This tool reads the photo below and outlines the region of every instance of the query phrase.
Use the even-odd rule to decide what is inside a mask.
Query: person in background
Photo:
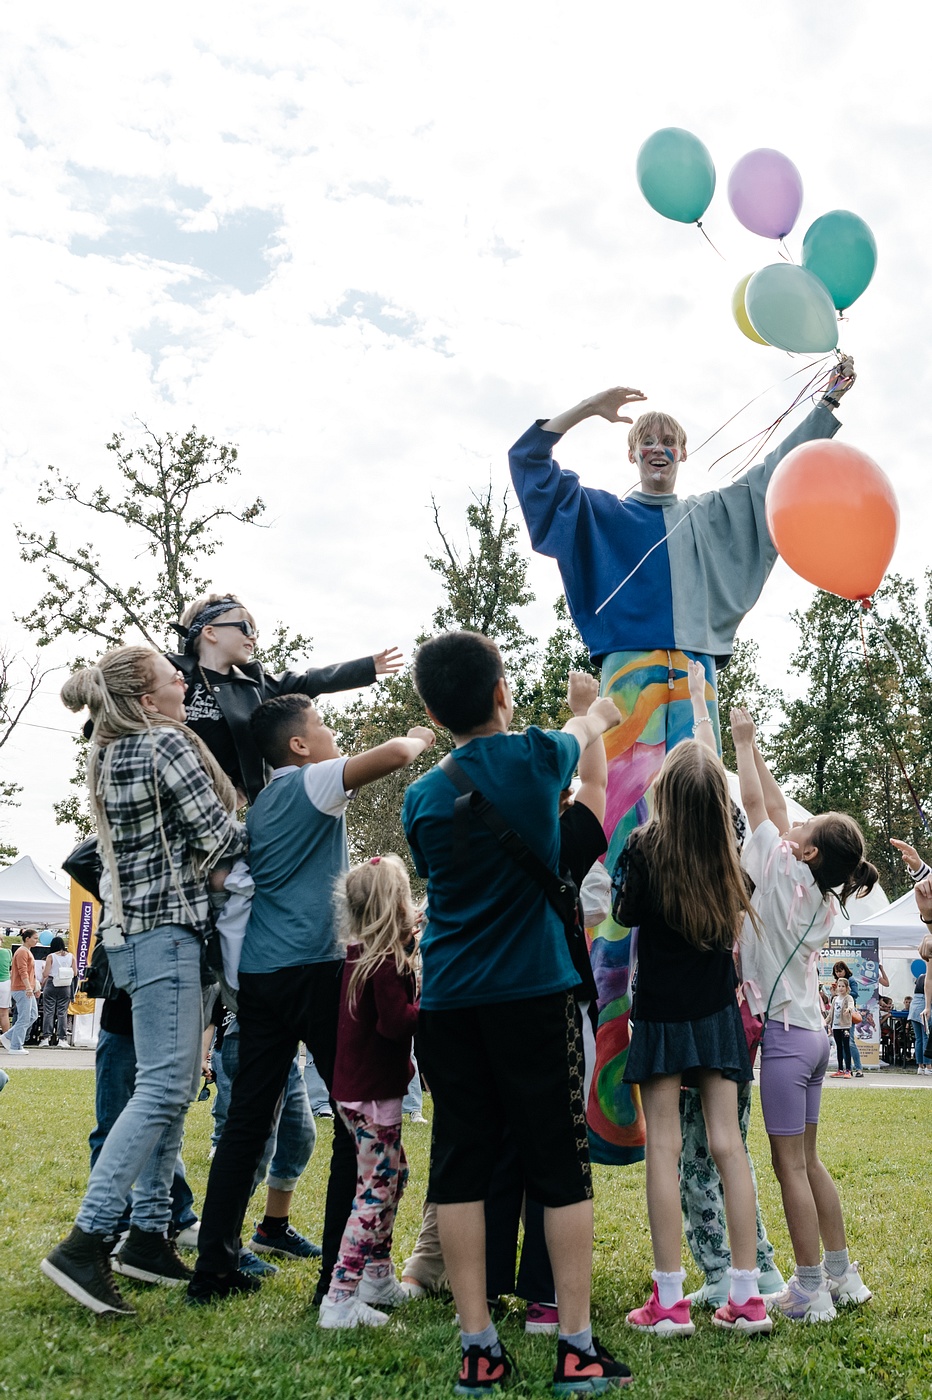
[[[851,1032],[853,1024],[854,1002],[850,995],[848,981],[844,978],[838,978],[833,985],[833,989],[829,1012],[826,1015],[826,1027],[830,1030],[835,1042],[837,1062],[837,1069],[830,1077],[851,1077]]]
[[[44,961],[41,979],[43,1005],[42,1046],[50,1045],[65,1046],[67,1039],[67,1017],[73,981],[76,974],[73,954],[66,950],[65,941],[61,936],[55,936],[49,946],[49,952]]]
[[[38,942],[39,934],[35,929],[23,930],[21,945],[13,953],[10,982],[13,1004],[16,1010],[16,1021],[11,1030],[0,1037],[0,1042],[11,1055],[23,1056],[30,1053],[24,1046],[30,1028],[37,1018],[36,965],[32,950]]]
[[[0,1034],[6,1035],[11,1029],[10,1011],[12,1004],[12,997],[10,975],[13,952],[0,940]]]

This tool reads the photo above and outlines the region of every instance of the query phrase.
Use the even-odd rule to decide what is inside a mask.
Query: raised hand
[[[915,871],[919,870],[922,863],[921,859],[916,849],[907,843],[894,838],[890,838],[890,843],[900,854],[905,863],[910,870]]]
[[[595,677],[586,672],[570,671],[568,676],[567,695],[567,702],[573,716],[582,716],[586,714],[594,700],[598,699],[599,684]]]
[[[434,731],[426,726],[413,726],[407,733],[407,738],[423,742],[425,750],[431,748],[435,742],[436,738]]]
[[[857,376],[854,367],[853,357],[842,354],[833,371],[824,396],[831,406],[837,406],[842,396],[850,390],[854,384]]]
[[[748,711],[742,707],[735,707],[730,710],[730,725],[733,738],[736,745],[743,743],[753,744],[756,737],[756,726]]]
[[[376,675],[394,674],[400,671],[403,665],[403,654],[398,648],[390,647],[381,652],[374,655],[373,659]]]
[[[595,699],[588,709],[587,714],[598,719],[603,725],[603,732],[615,727],[622,721],[616,702],[609,696]]]
[[[588,402],[594,415],[601,416],[611,423],[633,423],[632,417],[621,415],[621,410],[630,403],[646,401],[646,396],[640,390],[627,387],[617,386],[592,396]]]
[[[691,700],[698,700],[705,704],[706,675],[704,668],[701,663],[689,659],[687,664],[688,672],[688,685]]]

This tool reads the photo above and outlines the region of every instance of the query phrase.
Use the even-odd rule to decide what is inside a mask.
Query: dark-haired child
[[[573,989],[579,981],[570,957],[563,922],[540,888],[475,814],[468,821],[468,857],[453,840],[457,788],[439,766],[408,787],[401,816],[418,872],[427,877],[429,922],[421,940],[423,972],[419,1037],[435,1104],[429,1197],[436,1204],[443,1255],[460,1317],[463,1362],[456,1393],[486,1392],[505,1378],[511,1369],[490,1318],[486,1296],[484,1203],[504,1126],[510,1126],[518,1143],[527,1191],[545,1207],[545,1229],[560,1306],[560,1335],[554,1385],[557,1394],[577,1391],[582,1373],[592,1391],[623,1385],[631,1375],[592,1338],[589,1313],[593,1219],[591,1178],[583,1101],[581,1035]],[[508,733],[514,709],[499,649],[484,635],[463,631],[441,634],[422,645],[415,658],[415,686],[431,718],[451,731],[458,765],[532,851],[556,873],[560,847],[557,802],[576,768],[581,751],[618,722],[614,701],[597,699],[585,717],[571,719],[560,733],[531,727],[523,734]]]
[[[420,726],[361,755],[341,756],[333,734],[306,695],[292,694],[265,701],[250,720],[257,748],[274,773],[247,815],[250,869],[255,888],[239,965],[240,1068],[232,1087],[229,1115],[211,1166],[199,1238],[198,1267],[187,1296],[192,1303],[210,1302],[234,1292],[253,1291],[259,1282],[237,1272],[241,1227],[258,1165],[300,1040],[307,1044],[325,1084],[332,1089],[343,957],[331,902],[335,880],[349,867],[344,810],[355,790],[413,762],[435,740],[431,730]],[[324,1223],[318,1301],[326,1292],[355,1189],[355,1150],[343,1124],[336,1120]]]
[[[790,827],[784,798],[757,748],[754,723],[745,709],[732,709],[731,718],[742,801],[752,833],[743,850],[743,864],[754,883],[753,905],[762,927],[760,936],[746,928],[741,944],[742,971],[747,982],[760,988],[761,1004],[751,1008],[766,1018],[761,1050],[760,1099],[797,1268],[783,1291],[766,1300],[768,1307],[795,1321],[831,1321],[836,1305],[863,1303],[872,1297],[848,1253],[842,1210],[836,1186],[818,1155],[817,1136],[821,1092],[830,1050],[822,1021],[817,972],[819,954],[835,918],[834,893],[843,907],[850,896],[869,893],[879,875],[866,857],[863,834],[851,816],[831,811]]]

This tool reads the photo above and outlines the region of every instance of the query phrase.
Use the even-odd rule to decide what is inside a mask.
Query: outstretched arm
[[[620,410],[629,403],[645,401],[646,397],[640,390],[618,386],[600,392],[582,401],[574,407],[559,414],[542,424],[544,430],[561,435],[580,422],[592,416],[601,416],[613,423],[632,423],[632,418],[620,415]]]
[[[403,663],[403,656],[399,648],[389,647],[372,657],[376,676],[395,674],[401,670]]]
[[[410,764],[436,741],[433,731],[423,726],[416,726],[409,730],[407,736],[392,739],[374,748],[349,758],[344,767],[343,778],[345,791],[350,792],[379,779]]]
[[[702,664],[688,659],[688,684],[693,713],[693,733],[696,740],[717,751],[713,723],[708,711],[706,699],[706,675]]]
[[[579,743],[581,754],[604,733],[620,723],[619,711],[614,701],[609,697],[603,697],[592,702],[584,716],[573,716],[563,727],[563,731],[573,735]]]
[[[575,801],[589,808],[600,823],[604,821],[607,783],[607,763],[604,745],[597,742],[591,744],[581,752],[578,768],[580,784],[575,794]],[[584,717],[594,702],[598,700],[598,683],[594,677],[584,672],[571,671],[568,678],[567,701],[574,717]]]
[[[755,760],[755,726],[748,712],[741,708],[732,708],[730,716],[731,730],[734,742],[742,803],[752,832],[769,817],[761,780]]]
[[[768,817],[782,834],[789,826],[789,818],[785,797],[766,764],[757,745],[755,736],[753,748],[754,759],[763,792]]]

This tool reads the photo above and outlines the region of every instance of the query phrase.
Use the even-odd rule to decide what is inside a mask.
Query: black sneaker
[[[135,1310],[122,1298],[113,1279],[104,1236],[87,1233],[75,1226],[67,1239],[53,1249],[40,1265],[41,1271],[75,1300],[96,1313],[135,1316]]]
[[[499,1341],[497,1352],[491,1347],[481,1347],[474,1345],[462,1350],[462,1367],[453,1393],[459,1395],[470,1395],[478,1393],[488,1393],[506,1381],[513,1371],[513,1364],[503,1345]]]
[[[243,1294],[252,1294],[261,1290],[261,1281],[238,1270],[223,1276],[200,1271],[195,1271],[186,1291],[186,1302],[193,1306],[204,1305],[226,1300],[231,1297]]]
[[[594,1336],[592,1352],[584,1352],[562,1339],[558,1340],[558,1355],[552,1388],[557,1396],[599,1394],[630,1383],[633,1378],[629,1368],[616,1360]]]
[[[174,1243],[160,1233],[143,1231],[132,1224],[128,1235],[119,1250],[111,1255],[111,1265],[114,1271],[125,1276],[142,1282],[175,1286],[190,1282],[194,1273],[182,1260]]]

